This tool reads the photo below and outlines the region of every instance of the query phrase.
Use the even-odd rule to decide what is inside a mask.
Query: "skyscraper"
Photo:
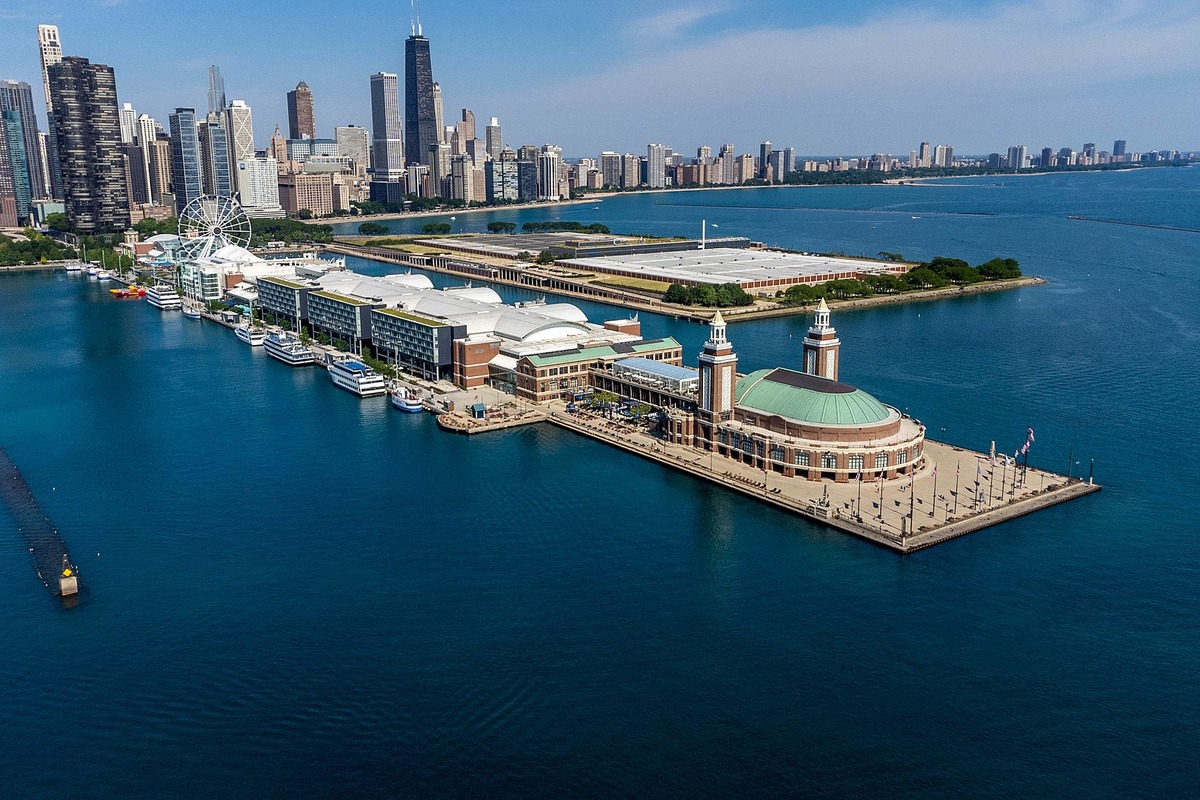
[[[120,135],[122,144],[128,144],[133,143],[136,135],[136,127],[137,113],[133,106],[129,103],[124,103],[119,110]]]
[[[918,154],[918,162],[917,166],[924,168],[929,168],[932,164],[932,147],[930,142],[925,141],[920,143]]]
[[[229,142],[229,150],[231,162],[254,157],[255,152],[254,133],[252,111],[251,107],[242,100],[234,100],[224,109],[223,116]]]
[[[311,90],[305,82],[301,81],[293,91],[287,93],[287,104],[289,120],[290,139],[315,138],[315,127],[313,101],[313,96]]]
[[[503,149],[502,132],[500,124],[497,117],[493,116],[489,122],[485,129],[485,144],[488,155],[491,160],[498,160]]]
[[[169,117],[172,183],[177,213],[182,213],[186,205],[203,194],[200,148],[196,125],[194,108],[182,108],[177,108]]]
[[[602,177],[603,186],[616,188],[621,186],[621,177],[622,159],[620,154],[614,151],[604,151],[600,153],[599,162],[599,167]]]
[[[198,127],[198,139],[200,144],[202,183],[205,194],[232,197],[233,189],[231,182],[231,165],[228,146],[228,137],[222,116],[217,113],[209,113]]]
[[[429,40],[422,35],[419,18],[414,18],[412,33],[405,43],[406,94],[405,99],[405,160],[407,164],[422,164],[430,152],[430,148],[439,142],[439,128],[434,99],[434,87],[431,64]]]
[[[208,112],[218,114],[222,113],[226,107],[226,99],[223,79],[220,73],[219,67],[210,64],[209,71]]]
[[[369,155],[371,148],[369,136],[367,130],[358,126],[335,126],[335,139],[338,158],[350,158],[353,162],[354,174],[359,177],[365,177],[369,166]],[[396,154],[398,160],[401,156],[397,143]]]
[[[439,143],[449,143],[450,138],[447,134],[453,129],[448,129],[444,124],[444,113],[442,93],[440,83],[433,82],[434,114],[437,133]]]
[[[15,191],[12,176],[13,172],[9,155],[6,136],[0,135],[0,227],[17,227],[20,223],[17,213]]]
[[[372,111],[372,128],[374,164],[373,168],[374,180],[384,182],[399,182],[403,176],[405,159],[402,122],[399,106],[398,78],[396,74],[381,72],[371,76],[370,80]]]
[[[554,149],[545,146],[538,156],[537,165],[538,182],[537,199],[542,200],[560,200],[559,185],[562,168],[561,155]]]
[[[652,188],[663,188],[666,184],[666,146],[659,144],[648,144],[647,149],[647,169],[646,184]]]
[[[758,177],[767,179],[770,165],[769,161],[772,150],[772,145],[770,141],[765,141],[760,144],[760,153],[758,165]]]
[[[470,109],[464,108],[461,111],[461,120],[456,126],[459,134],[464,142],[468,142],[476,139],[476,126],[474,113]]]
[[[35,199],[47,198],[49,189],[44,177],[46,168],[41,155],[40,135],[33,103],[31,87],[27,82],[7,80],[0,82],[0,111],[14,111],[18,113],[23,133],[25,154],[31,195]]]
[[[49,69],[52,65],[60,63],[62,59],[62,50],[57,25],[38,25],[38,36],[43,82],[46,101],[48,130],[47,141],[47,168],[50,178],[49,194],[55,198],[63,198],[63,180],[57,150],[57,137],[53,128],[54,122],[53,101],[50,89]]]
[[[88,233],[125,229],[129,224],[129,197],[120,138],[120,128],[114,72],[110,66],[90,63],[85,57],[68,57],[48,68],[56,140],[69,224],[78,231]]]
[[[1112,156],[1114,161],[1123,161],[1126,154],[1126,140],[1119,139],[1114,141]]]
[[[32,196],[30,183],[29,166],[21,117],[16,110],[1,110],[0,115],[0,138],[4,138],[7,155],[7,165],[0,163],[0,169],[8,169],[17,218],[23,222],[28,219],[31,211]]]

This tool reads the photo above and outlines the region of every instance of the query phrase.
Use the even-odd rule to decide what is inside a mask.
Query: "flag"
[[[857,475],[856,480],[861,483],[862,481],[863,475],[861,470],[860,470]]]
[[[960,476],[960,470],[961,464],[956,464],[956,482]]]
[[[932,471],[932,476],[936,478],[937,472],[937,465],[935,464]]]
[[[1034,430],[1030,427],[1027,431],[1027,442],[1031,444],[1035,441]]]
[[[1027,441],[1022,447],[1019,452],[1023,455],[1027,454],[1029,447],[1029,442]]]

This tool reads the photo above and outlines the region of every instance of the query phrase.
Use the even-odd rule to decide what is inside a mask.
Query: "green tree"
[[[1022,275],[1018,262],[1014,259],[994,258],[976,267],[983,278],[991,280],[1016,278]]]
[[[422,226],[421,233],[424,235],[444,235],[450,233],[452,226],[448,223],[428,223]]]
[[[312,219],[316,216],[313,211],[309,209],[300,209],[297,214],[297,217],[302,220],[308,220]]]
[[[690,294],[687,288],[680,284],[672,283],[663,297],[664,302],[687,305],[690,301]]]
[[[517,253],[516,258],[519,261],[527,262],[531,262],[535,259],[532,253],[528,251],[522,250]]]
[[[46,215],[45,226],[54,230],[66,232],[70,230],[66,213],[57,212]]]
[[[910,286],[920,289],[945,286],[946,280],[931,270],[926,267],[919,267],[905,274],[904,279]]]
[[[390,230],[385,226],[379,223],[373,222],[366,222],[358,225],[358,232],[362,235],[373,236],[386,235]]]
[[[538,255],[536,260],[538,264],[547,265],[551,264],[555,261],[555,257],[550,249],[543,249]]]
[[[498,221],[488,222],[487,229],[488,231],[494,234],[511,234],[515,232],[516,228],[516,224],[511,222]]]

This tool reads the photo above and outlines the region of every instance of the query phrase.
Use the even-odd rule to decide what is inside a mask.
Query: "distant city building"
[[[0,114],[0,139],[4,140],[4,155],[0,159],[0,170],[5,171],[17,219],[23,223],[29,219],[32,209],[32,197],[29,172],[29,162],[25,147],[25,140],[21,117],[17,110],[2,110]]]
[[[538,200],[560,200],[559,183],[562,166],[561,154],[547,145],[538,156]]]
[[[163,205],[174,202],[172,184],[172,157],[170,140],[164,136],[148,142],[146,149],[149,156],[148,168],[149,172],[149,184],[152,203]]]
[[[537,199],[538,195],[538,166],[536,162],[531,160],[517,160],[519,200],[530,201]]]
[[[1076,153],[1071,147],[1064,147],[1059,150],[1058,157],[1058,166],[1072,166],[1076,164]]]
[[[242,100],[235,99],[223,112],[225,126],[228,138],[230,159],[232,163],[255,157],[255,143],[252,111],[251,107]]]
[[[42,136],[38,129],[36,113],[33,102],[30,84],[22,81],[5,80],[0,82],[0,111],[12,111],[18,115],[23,135],[27,178],[33,199],[46,199],[49,195],[49,186],[45,178],[46,168],[42,153]]]
[[[1009,169],[1018,170],[1025,168],[1025,163],[1027,154],[1025,145],[1016,145],[1008,148],[1007,159],[1006,163]]]
[[[195,109],[179,107],[169,117],[171,156],[172,190],[175,196],[176,210],[180,214],[190,202],[203,195],[203,184],[200,147],[195,116]]]
[[[603,185],[614,188],[620,187],[621,183],[621,172],[622,162],[620,153],[612,151],[605,151],[600,154],[599,161],[599,168],[602,178]]]
[[[515,158],[515,154],[510,149],[511,159],[499,158],[487,162],[485,166],[486,186],[486,198],[488,202],[499,202],[516,201],[520,198],[519,185],[518,164]],[[501,151],[501,156],[506,151]]]
[[[412,33],[405,43],[405,68],[406,90],[405,95],[404,134],[405,160],[407,164],[425,163],[431,152],[431,148],[439,144],[441,121],[435,107],[434,89],[430,53],[430,41],[420,33],[419,21],[414,20]]]
[[[333,175],[329,173],[315,174],[295,173],[279,175],[278,180],[280,204],[287,213],[295,215],[306,210],[319,217],[331,215],[334,211],[333,184]]]
[[[198,127],[198,139],[200,144],[202,183],[205,194],[224,196],[232,196],[233,190],[231,179],[231,169],[228,148],[228,138],[222,118],[219,114],[209,113]]]
[[[366,129],[353,125],[339,126],[335,128],[335,141],[337,148],[337,155],[342,158],[348,158],[353,162],[351,171],[356,177],[365,178],[370,164],[368,155],[371,151],[369,135]],[[402,158],[397,141],[396,154],[397,159]]]
[[[620,184],[622,188],[630,188],[639,186],[642,182],[641,175],[641,160],[637,155],[626,153],[622,156],[621,173],[621,182]]]
[[[136,137],[136,129],[137,113],[131,103],[124,103],[119,111],[120,136],[122,144],[130,144],[134,142]]]
[[[398,75],[382,72],[370,76],[372,115],[373,155],[374,161],[372,166],[374,181],[397,182],[403,179],[405,162],[402,120],[400,110],[398,88]]]
[[[255,154],[248,158],[240,159],[237,164],[240,204],[249,217],[282,217],[284,213],[280,200],[278,171],[275,160],[269,152],[265,152],[261,155]]]
[[[648,144],[647,149],[647,173],[646,184],[652,188],[662,188],[666,186],[666,156],[667,148],[661,144]]]
[[[46,163],[50,181],[48,192],[54,198],[63,199],[63,181],[60,162],[57,151],[58,142],[54,127],[54,113],[53,100],[50,88],[49,70],[52,65],[62,62],[61,42],[57,25],[38,25],[38,36],[43,85],[46,101],[48,125]]]
[[[932,146],[930,142],[926,141],[920,143],[918,150],[918,160],[917,165],[922,168],[928,168],[933,165],[932,156]]]
[[[1040,166],[1045,167],[1051,167],[1056,165],[1056,161],[1055,154],[1052,148],[1047,147],[1042,149],[1040,159]]]
[[[450,143],[451,135],[453,131],[453,126],[445,127],[444,118],[444,113],[442,93],[440,83],[434,82],[432,86],[432,90],[434,102],[434,116],[437,134],[439,143]]]
[[[12,165],[8,148],[7,137],[3,135],[2,125],[0,125],[0,227],[18,227],[22,222],[18,217]]]
[[[485,129],[485,144],[488,157],[492,160],[498,160],[503,147],[503,143],[502,130],[498,118],[493,116],[489,122]]]
[[[1119,139],[1114,141],[1112,156],[1113,160],[1118,161],[1124,161],[1126,154],[1126,140]]]
[[[129,226],[129,196],[120,137],[120,128],[114,72],[110,66],[90,63],[86,58],[68,57],[49,67],[50,89],[54,112],[54,127],[69,224],[77,231],[91,233],[123,229]]]
[[[219,68],[215,65],[210,65],[209,70],[208,113],[213,114],[221,114],[227,106],[223,79],[221,76]]]
[[[304,138],[315,139],[315,125],[312,89],[302,80],[293,91],[287,92],[287,104],[289,123],[289,139],[300,139]]]

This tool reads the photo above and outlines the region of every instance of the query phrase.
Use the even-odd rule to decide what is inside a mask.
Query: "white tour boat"
[[[182,301],[175,288],[168,285],[155,285],[147,290],[145,297],[148,303],[163,311],[172,310],[179,310],[182,306]]]
[[[254,327],[245,321],[237,325],[234,330],[237,338],[253,347],[263,346],[266,336],[265,332],[260,328]]]
[[[330,363],[328,369],[331,379],[336,386],[352,393],[361,398],[387,394],[388,389],[384,378],[368,366],[356,360],[350,358]]]
[[[312,349],[304,345],[297,336],[282,331],[268,334],[263,343],[265,352],[270,356],[290,366],[305,366],[315,364],[316,356]]]

